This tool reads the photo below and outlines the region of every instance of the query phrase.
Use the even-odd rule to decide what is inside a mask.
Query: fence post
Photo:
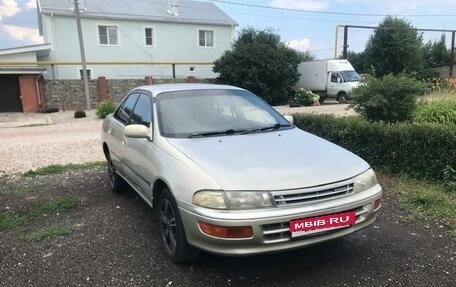
[[[106,78],[103,76],[99,76],[98,79],[98,84],[99,102],[109,99],[108,98],[108,87]]]
[[[150,76],[146,76],[145,79],[145,84],[148,85],[152,85],[153,83],[153,81],[152,76],[148,75]]]

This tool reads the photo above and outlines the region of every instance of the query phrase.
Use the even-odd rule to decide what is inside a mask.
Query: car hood
[[[188,139],[168,139],[169,143],[193,161],[217,181],[224,190],[279,190],[308,187],[331,183],[348,179],[357,175],[368,169],[369,165],[359,157],[340,147],[297,128],[287,130],[253,134],[223,136]]]

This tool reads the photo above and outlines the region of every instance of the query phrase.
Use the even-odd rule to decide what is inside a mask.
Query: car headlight
[[[377,184],[377,178],[375,173],[373,169],[369,169],[355,178],[354,185],[354,193],[362,192],[363,191],[368,189],[371,188]]]
[[[261,208],[274,206],[270,192],[250,191],[199,191],[194,194],[193,199],[193,203],[198,206],[209,208],[218,209],[228,209],[232,210]]]

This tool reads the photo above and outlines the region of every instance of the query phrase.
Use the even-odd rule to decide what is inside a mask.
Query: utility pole
[[[456,40],[456,30],[434,29],[409,28],[394,28],[388,27],[382,29],[395,30],[413,30],[417,31],[438,32],[451,32],[452,34],[451,47],[451,51],[450,49],[451,54],[449,66],[449,77],[452,78],[454,74],[454,66],[456,63],[456,48],[455,44]],[[374,29],[375,30],[381,27],[364,26],[354,25],[336,25],[335,49],[335,59],[337,56],[337,52],[338,30],[339,27],[344,27],[344,37],[343,54],[343,58],[346,59],[348,55],[348,28]]]
[[[455,63],[455,37],[456,31],[452,31],[451,49],[450,65],[449,76],[451,79],[453,76],[453,71]]]
[[[86,106],[87,110],[91,110],[90,96],[89,91],[89,87],[87,71],[85,54],[83,38],[81,23],[80,16],[79,0],[74,0],[74,7],[76,18],[78,33],[80,50],[82,66],[83,77],[85,96],[86,102]]]
[[[344,27],[344,36],[343,53],[342,58],[345,59],[349,58],[348,57],[348,27],[346,24]]]

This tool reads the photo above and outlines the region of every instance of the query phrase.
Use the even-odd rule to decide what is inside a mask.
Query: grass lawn
[[[47,238],[52,238],[58,236],[66,235],[71,233],[72,232],[72,228],[68,226],[56,226],[56,225],[48,228],[33,232],[28,234],[24,236],[24,240],[29,241],[40,241]]]
[[[32,220],[37,219],[43,218],[44,216],[56,214],[72,208],[76,207],[79,200],[77,197],[70,195],[66,195],[64,196],[58,197],[50,201],[42,203],[34,207],[28,212],[22,215],[10,212],[6,212],[0,213],[0,231],[17,227],[23,225]]]
[[[441,184],[423,181],[406,177],[392,177],[381,173],[379,177],[383,183],[387,184],[389,189],[392,190],[393,194],[399,197],[401,206],[410,211],[413,216],[418,218],[423,217],[429,217],[442,220],[449,229],[449,232],[456,237],[456,193],[447,191]]]
[[[67,171],[74,170],[80,170],[87,169],[95,167],[105,167],[107,162],[103,161],[99,161],[97,162],[93,162],[81,164],[70,164],[62,165],[58,164],[54,165],[51,165],[33,170],[30,170],[23,174],[23,175],[27,177],[31,177],[41,175],[47,175],[60,174]]]

